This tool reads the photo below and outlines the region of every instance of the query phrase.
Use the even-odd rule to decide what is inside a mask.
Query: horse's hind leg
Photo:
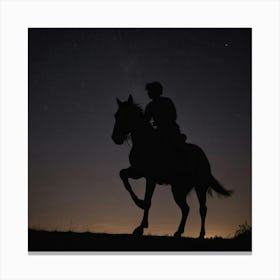
[[[174,236],[176,237],[180,237],[183,232],[184,232],[185,226],[189,211],[189,207],[186,201],[186,198],[188,190],[186,188],[174,185],[172,185],[172,191],[175,201],[180,208],[181,210],[182,215],[180,223],[178,229],[175,233]]]
[[[151,205],[151,201],[154,191],[156,185],[154,182],[154,181],[147,179],[146,184],[146,188],[144,202],[144,213],[143,218],[140,225],[133,231],[134,236],[135,235],[142,235],[143,233],[144,228],[148,228],[148,220],[149,210]]]
[[[195,188],[197,196],[199,201],[200,207],[201,224],[201,228],[199,238],[203,239],[205,235],[205,220],[207,212],[206,201],[206,193],[207,189],[204,187],[197,187]]]

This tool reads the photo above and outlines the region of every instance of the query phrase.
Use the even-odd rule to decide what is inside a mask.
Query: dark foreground
[[[143,252],[153,252],[168,251],[172,252],[185,251],[230,251],[234,252],[243,251],[251,251],[251,237],[247,235],[232,239],[214,238],[201,240],[193,238],[176,238],[164,236],[144,236],[138,237],[128,234],[110,234],[88,233],[62,232],[54,232],[29,230],[28,237],[28,248],[29,252],[55,252],[76,251],[80,252],[84,251],[99,252],[103,251],[106,252],[130,252],[134,251]]]

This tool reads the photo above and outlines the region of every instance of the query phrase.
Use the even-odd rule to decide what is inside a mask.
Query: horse
[[[205,222],[207,210],[206,202],[207,192],[211,195],[213,190],[222,196],[230,197],[232,191],[225,189],[214,177],[211,172],[210,164],[205,154],[201,148],[196,145],[184,142],[179,148],[173,147],[157,135],[156,131],[152,126],[145,118],[142,108],[137,104],[135,104],[130,94],[128,100],[123,102],[117,98],[118,109],[114,116],[115,120],[112,136],[112,139],[118,146],[131,139],[132,147],[129,156],[129,161],[131,165],[127,168],[120,170],[119,175],[126,189],[137,206],[144,210],[143,218],[139,226],[134,229],[133,234],[143,236],[144,228],[148,228],[148,219],[149,211],[154,190],[156,185],[171,185],[172,193],[175,201],[181,210],[181,220],[177,230],[174,234],[174,237],[181,237],[185,230],[185,226],[189,211],[189,207],[186,201],[186,198],[190,190],[194,188],[198,198],[200,206],[201,227],[200,231],[199,238],[203,239],[205,235]],[[146,186],[144,200],[138,198],[134,192],[129,182],[130,178],[135,179],[146,178]]]

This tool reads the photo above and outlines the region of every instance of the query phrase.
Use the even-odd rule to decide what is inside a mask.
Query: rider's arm
[[[145,110],[145,111],[144,115],[146,120],[151,124],[153,128],[156,128],[156,125],[153,118],[153,113],[152,104],[148,104]]]
[[[146,107],[144,115],[146,120],[149,122],[151,121],[152,117],[151,105],[149,103]]]

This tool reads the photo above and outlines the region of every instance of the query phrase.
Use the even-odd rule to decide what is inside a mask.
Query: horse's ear
[[[116,100],[118,104],[118,106],[121,106],[122,103],[117,97]]]
[[[133,104],[133,99],[131,95],[129,95],[128,102],[129,104]]]

